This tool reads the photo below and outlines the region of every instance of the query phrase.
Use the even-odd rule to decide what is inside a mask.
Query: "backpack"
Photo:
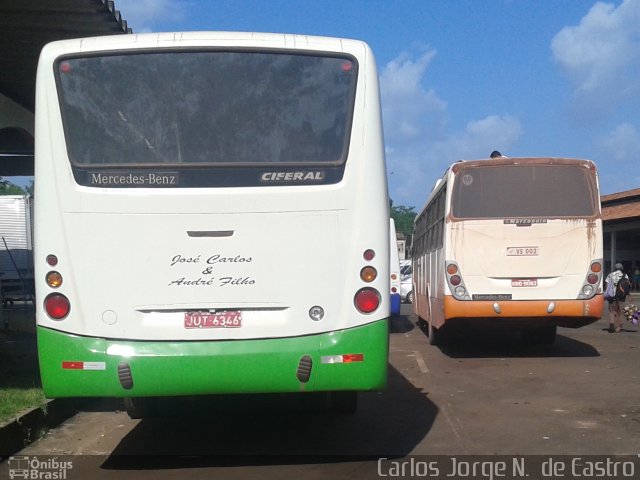
[[[631,284],[628,277],[625,273],[620,279],[616,285],[615,292],[615,296],[616,300],[623,301],[625,300],[631,289]]]

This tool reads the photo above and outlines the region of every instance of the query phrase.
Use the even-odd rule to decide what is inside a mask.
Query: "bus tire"
[[[438,331],[438,329],[434,328],[431,322],[427,322],[428,324],[428,329],[427,333],[429,340],[429,344],[435,346],[439,345],[441,342],[441,332]]]
[[[131,419],[139,419],[151,417],[154,412],[153,404],[152,399],[148,398],[144,398],[138,397],[134,398],[132,397],[124,397],[124,406],[126,411],[128,415]]]
[[[356,412],[358,403],[358,391],[335,391],[330,393],[330,411],[335,413],[346,414],[352,414]]]
[[[531,345],[552,345],[555,341],[557,333],[557,328],[554,324],[550,326],[538,327],[525,330],[522,331],[522,338],[525,343]]]
[[[406,302],[412,305],[414,296],[413,291],[411,291],[407,294],[406,298]]]

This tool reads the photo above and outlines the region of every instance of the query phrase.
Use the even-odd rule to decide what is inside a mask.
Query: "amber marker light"
[[[55,271],[51,271],[47,273],[46,278],[46,282],[48,286],[53,288],[57,288],[61,285],[62,285],[63,280],[62,276],[59,272]]]
[[[367,266],[362,269],[360,273],[360,278],[365,282],[369,283],[375,280],[377,276],[377,272],[375,268],[370,266]]]
[[[457,273],[458,271],[458,269],[457,265],[453,264],[449,264],[448,266],[447,264],[447,272],[449,275],[453,275]]]

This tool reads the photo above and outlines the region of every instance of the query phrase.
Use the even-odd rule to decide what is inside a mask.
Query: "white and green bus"
[[[138,412],[143,398],[224,393],[325,392],[336,409],[354,410],[358,391],[383,389],[387,376],[389,296],[389,211],[376,63],[369,47],[361,41],[282,34],[194,32],[130,35],[60,41],[45,45],[39,61],[36,92],[35,257],[38,343],[42,381],[46,397],[122,396],[131,414]]]

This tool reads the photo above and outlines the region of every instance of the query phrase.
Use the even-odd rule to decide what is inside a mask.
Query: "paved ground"
[[[129,419],[116,402],[95,403],[18,454],[23,455],[71,455],[77,472],[96,478],[252,478],[280,478],[293,475],[299,478],[376,478],[381,457],[402,458],[408,455],[448,456],[471,455],[637,455],[640,442],[640,333],[629,325],[622,334],[609,334],[604,321],[576,330],[561,329],[555,346],[525,347],[516,334],[476,332],[449,349],[431,347],[405,305],[404,315],[392,321],[389,387],[386,392],[363,394],[358,414],[345,417],[301,409],[295,400],[281,397],[225,397],[172,405],[179,414],[161,419],[136,421]]]

